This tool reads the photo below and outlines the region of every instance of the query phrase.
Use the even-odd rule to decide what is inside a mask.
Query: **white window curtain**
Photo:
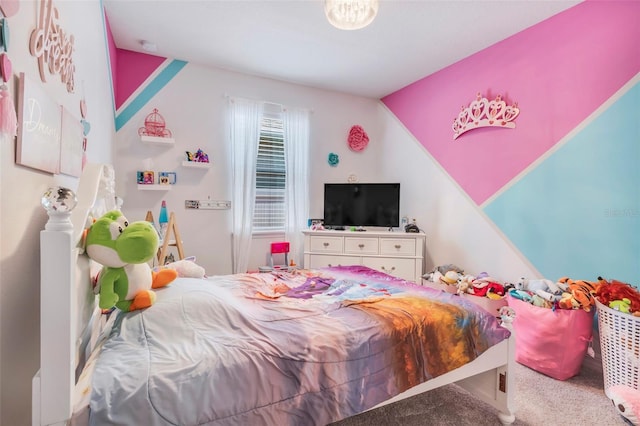
[[[302,230],[306,228],[309,215],[309,110],[286,107],[283,112],[283,123],[285,154],[286,180],[286,194],[285,203],[286,207],[285,238],[290,244],[290,257],[301,267],[303,263],[303,238]]]
[[[260,134],[260,123],[263,115],[264,103],[240,98],[228,98],[228,133],[232,156],[232,188],[233,236],[232,258],[234,274],[247,272],[250,257],[252,236],[252,224],[255,200],[256,163],[257,152]]]

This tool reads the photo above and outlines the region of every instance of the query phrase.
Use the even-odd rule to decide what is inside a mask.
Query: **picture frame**
[[[176,183],[177,177],[177,176],[175,172],[159,172],[158,182],[159,184],[168,185],[172,185]]]
[[[16,149],[16,164],[55,174],[60,173],[61,141],[61,107],[47,95],[41,84],[35,82],[27,77],[24,73],[20,73],[18,89],[18,123]]]
[[[155,175],[154,171],[147,170],[145,171],[137,171],[137,183],[140,184],[154,184],[155,182]]]

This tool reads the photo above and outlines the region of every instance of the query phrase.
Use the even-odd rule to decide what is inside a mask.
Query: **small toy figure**
[[[187,157],[187,161],[209,163],[209,159],[207,154],[203,151],[199,149],[194,153],[187,151],[186,152]]]

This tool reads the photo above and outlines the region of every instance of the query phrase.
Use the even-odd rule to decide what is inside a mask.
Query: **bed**
[[[458,384],[498,410],[502,424],[514,423],[514,379],[509,372],[514,362],[514,339],[509,329],[500,325],[496,318],[473,303],[450,294],[417,285],[365,267],[357,266],[217,276],[200,279],[182,277],[157,292],[156,304],[145,310],[105,315],[97,307],[91,284],[92,266],[81,246],[82,233],[92,218],[116,207],[113,169],[107,165],[86,164],[76,192],[79,204],[71,211],[48,209],[50,219],[41,235],[41,367],[33,379],[33,425],[63,424],[228,425],[323,425],[451,383]]]

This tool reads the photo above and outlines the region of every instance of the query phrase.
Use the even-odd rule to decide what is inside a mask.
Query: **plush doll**
[[[608,393],[617,412],[632,424],[637,426],[640,425],[640,391],[632,388],[626,385],[614,385],[608,389]]]
[[[567,277],[560,278],[557,283],[564,292],[569,293],[577,302],[580,308],[581,308],[588,312],[591,311],[591,307],[595,305],[595,297],[597,293],[597,288],[599,288],[599,283],[582,280],[573,280]]]
[[[601,280],[598,288],[596,292],[596,295],[601,304],[608,305],[611,301],[628,299],[630,303],[629,308],[629,312],[635,315],[640,314],[640,294],[637,289],[629,284],[614,280],[609,281]]]
[[[522,276],[515,287],[516,289],[528,291],[549,302],[556,302],[560,300],[562,296],[562,289],[558,284],[548,279],[528,279]]]
[[[610,302],[609,302],[608,306],[613,309],[619,311],[623,313],[630,313],[630,310],[631,302],[628,298],[624,298],[621,300],[614,300]]]
[[[97,282],[99,290],[99,306],[103,309],[109,309],[115,306],[119,309],[126,312],[149,307],[155,302],[155,293],[151,290],[165,286],[174,280],[177,276],[177,272],[172,269],[167,269],[157,272],[152,272],[147,262],[155,256],[158,248],[158,236],[151,222],[143,221],[129,223],[120,211],[114,210],[107,213],[93,223],[86,233],[85,240],[86,251],[89,257],[102,265]]]
[[[458,289],[456,294],[461,295],[465,293],[473,293],[472,284],[472,283],[475,279],[475,277],[471,275],[465,275],[461,277],[460,278],[457,285]]]
[[[202,278],[206,277],[205,273],[205,269],[196,263],[194,257],[190,257],[180,260],[176,261],[154,269],[155,272],[165,269],[174,269],[177,273],[178,277],[197,278]]]

